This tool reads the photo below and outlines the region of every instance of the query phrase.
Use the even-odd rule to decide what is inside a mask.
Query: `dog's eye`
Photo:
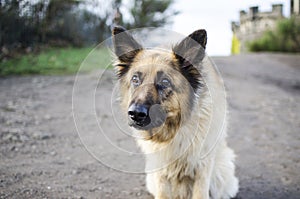
[[[132,84],[135,86],[139,86],[140,84],[140,80],[138,76],[136,75],[134,75],[131,80]]]
[[[169,80],[165,78],[166,79],[162,79],[161,84],[163,88],[167,88],[171,86],[171,84]]]

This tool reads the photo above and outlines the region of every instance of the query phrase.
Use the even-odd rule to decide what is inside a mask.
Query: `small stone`
[[[33,84],[35,84],[39,82],[40,81],[36,78],[33,78],[32,81]]]
[[[20,137],[20,141],[23,142],[29,141],[30,140],[28,136],[26,135],[21,135]]]
[[[5,135],[3,138],[4,141],[8,141],[12,140],[13,135],[9,133],[10,134]]]
[[[79,171],[74,169],[73,171],[72,169],[72,174],[75,175],[81,173]]]
[[[37,120],[35,120],[34,123],[36,125],[40,125],[40,122]]]
[[[9,120],[8,120],[6,122],[5,120],[5,124],[8,126],[11,126],[13,122]]]
[[[22,130],[19,128],[12,128],[14,129],[10,129],[9,132],[14,134],[18,134],[22,133]]]
[[[136,195],[137,196],[141,196],[141,192],[137,192]]]
[[[13,151],[15,151],[16,147],[17,146],[12,146],[10,150]]]
[[[51,154],[49,155],[54,156],[58,154],[54,151],[53,151],[49,153]]]
[[[15,112],[16,110],[16,106],[14,106],[13,102],[9,102],[7,105],[2,108],[4,111],[9,112]]]
[[[44,117],[45,120],[51,120],[53,118],[49,115],[47,113]]]
[[[40,138],[43,140],[48,139],[51,137],[49,134],[47,134],[43,133]]]
[[[51,137],[51,135],[46,133],[39,132],[35,132],[33,135],[33,138],[43,140],[50,139]]]
[[[290,184],[292,180],[288,177],[287,176],[283,176],[282,178],[281,176],[281,180],[284,185],[286,185]]]

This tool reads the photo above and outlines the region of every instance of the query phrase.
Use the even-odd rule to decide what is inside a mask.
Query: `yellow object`
[[[235,34],[233,34],[232,43],[231,50],[231,54],[239,54],[240,52],[240,42]]]

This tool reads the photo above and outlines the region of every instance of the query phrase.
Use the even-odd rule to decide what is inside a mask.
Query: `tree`
[[[146,27],[159,27],[171,22],[171,18],[179,13],[180,12],[170,10],[170,7],[174,1],[172,0],[133,0],[132,2],[132,6],[127,9],[127,11],[131,16],[132,20],[128,21],[122,21],[121,20],[120,25],[122,25],[128,29]],[[116,9],[119,10],[119,6],[121,5],[121,0],[115,0]]]
[[[18,43],[20,40],[21,35],[25,25],[24,24],[24,18],[21,14],[22,6],[23,1],[19,0],[0,0],[0,46],[2,46],[6,44],[7,43]]]
[[[78,1],[70,0],[50,0],[45,11],[45,15],[41,28],[42,40],[43,44],[46,40],[52,39],[55,40],[59,38],[62,40],[68,41],[72,43],[73,42],[76,37],[78,37],[78,33],[74,28],[72,25],[75,25],[75,13],[71,12],[77,7],[79,3]],[[78,42],[81,38],[77,38]]]
[[[38,50],[42,46],[73,45],[77,46],[99,42],[105,40],[110,34],[110,26],[113,24],[123,25],[128,29],[144,27],[155,27],[162,26],[170,22],[172,17],[178,13],[170,8],[174,0],[131,0],[128,5],[124,5],[122,0],[34,0],[0,0],[0,60],[4,57],[10,57],[14,50],[18,54],[25,51]],[[130,16],[129,20],[122,17],[124,13]]]

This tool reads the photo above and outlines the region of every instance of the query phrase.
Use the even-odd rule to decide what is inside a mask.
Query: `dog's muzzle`
[[[146,130],[161,126],[165,121],[166,117],[166,113],[165,112],[159,104],[155,104],[151,106],[142,104],[137,104],[135,103],[129,106],[128,113],[129,125],[141,130]]]

